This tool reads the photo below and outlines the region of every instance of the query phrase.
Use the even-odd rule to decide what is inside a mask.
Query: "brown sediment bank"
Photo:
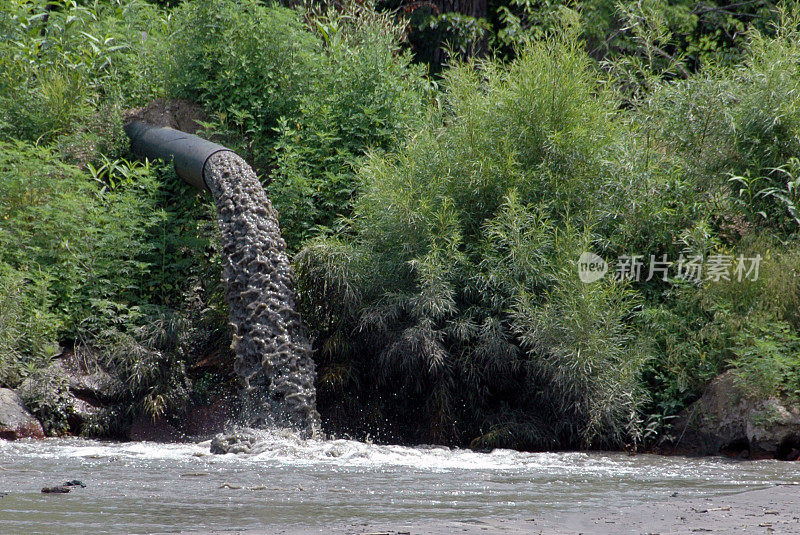
[[[408,522],[328,525],[323,527],[293,528],[272,532],[284,535],[317,534],[352,535],[439,535],[452,534],[471,535],[496,533],[557,535],[594,534],[651,534],[744,533],[800,534],[800,485],[778,485],[769,488],[706,498],[682,499],[679,494],[670,499],[648,502],[628,507],[582,510],[569,512],[526,515],[520,518],[470,518],[466,515],[462,521],[436,520]]]

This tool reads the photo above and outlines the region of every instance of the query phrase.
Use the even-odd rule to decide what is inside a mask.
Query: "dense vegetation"
[[[277,209],[298,273],[304,318],[314,338],[320,408],[328,431],[391,440],[531,448],[649,446],[664,430],[665,422],[698,396],[713,377],[730,368],[754,392],[800,397],[800,17],[792,5],[699,3],[689,1],[489,3],[485,16],[385,10],[405,4],[284,7],[246,0],[185,1],[171,7],[136,0],[51,2],[15,0],[4,4],[0,25],[0,317],[0,386],[16,388],[28,376],[43,376],[49,390],[27,399],[52,434],[67,432],[70,416],[60,400],[67,385],[47,367],[64,350],[111,371],[124,383],[124,393],[82,433],[118,435],[136,415],[169,416],[228,387],[231,370],[223,364],[209,371],[196,365],[210,354],[230,355],[213,210],[209,200],[180,182],[166,164],[131,162],[122,128],[123,111],[160,97],[190,99],[208,110],[205,134],[229,144],[255,165]],[[578,258],[588,251],[609,261],[609,275],[587,284],[578,277]],[[642,278],[615,280],[618,257],[643,255]],[[461,37],[445,55],[419,46],[442,28]],[[707,271],[697,280],[677,277],[678,261],[701,257]],[[673,261],[668,278],[649,276],[650,257]],[[729,257],[729,278],[714,276],[709,264]],[[737,270],[741,261],[761,256],[758,275]]]

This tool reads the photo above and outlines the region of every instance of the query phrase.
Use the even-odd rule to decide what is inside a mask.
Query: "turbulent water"
[[[524,519],[584,509],[612,508],[644,501],[670,500],[674,492],[685,498],[735,492],[800,479],[800,464],[775,461],[737,462],[719,458],[689,459],[615,453],[526,453],[500,449],[488,454],[442,448],[380,446],[345,440],[305,440],[288,433],[263,432],[258,453],[251,455],[211,455],[207,444],[108,443],[76,439],[0,442],[0,533],[91,533],[242,532],[278,533],[289,526],[327,526],[339,523],[474,520],[488,517]],[[39,489],[73,479],[79,479],[87,485],[64,495],[45,495]]]
[[[310,345],[300,316],[296,310],[296,297],[292,272],[275,212],[258,179],[248,164],[233,152],[223,151],[215,154],[206,163],[204,177],[214,197],[221,231],[224,262],[223,274],[230,308],[237,371],[244,384],[243,400],[247,411],[247,424],[254,426],[290,426],[304,431],[306,435],[312,435],[319,429],[319,417],[315,405],[314,367]]]

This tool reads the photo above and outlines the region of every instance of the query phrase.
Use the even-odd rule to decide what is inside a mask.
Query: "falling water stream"
[[[314,369],[310,345],[300,316],[296,309],[296,295],[291,267],[275,213],[256,175],[247,163],[232,151],[221,151],[211,156],[205,165],[204,178],[214,197],[222,236],[223,272],[233,334],[237,371],[243,383],[243,399],[247,412],[246,423],[256,427],[285,426],[300,430],[307,436],[313,435],[320,426],[315,404]]]

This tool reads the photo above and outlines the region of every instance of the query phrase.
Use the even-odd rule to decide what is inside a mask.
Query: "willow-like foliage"
[[[624,285],[601,281],[589,286],[581,284],[574,264],[583,249],[592,249],[594,215],[606,209],[602,193],[611,179],[609,162],[615,134],[615,100],[601,89],[588,57],[581,51],[572,29],[528,45],[515,62],[506,66],[490,61],[458,65],[449,70],[430,126],[415,134],[400,152],[373,156],[359,172],[361,194],[340,235],[311,241],[296,257],[305,317],[315,329],[321,405],[334,398],[347,400],[328,415],[337,430],[371,429],[405,440],[469,444],[476,448],[513,447],[535,448],[623,444],[637,437],[637,408],[643,397],[636,377],[643,363],[630,325],[636,301]]]

